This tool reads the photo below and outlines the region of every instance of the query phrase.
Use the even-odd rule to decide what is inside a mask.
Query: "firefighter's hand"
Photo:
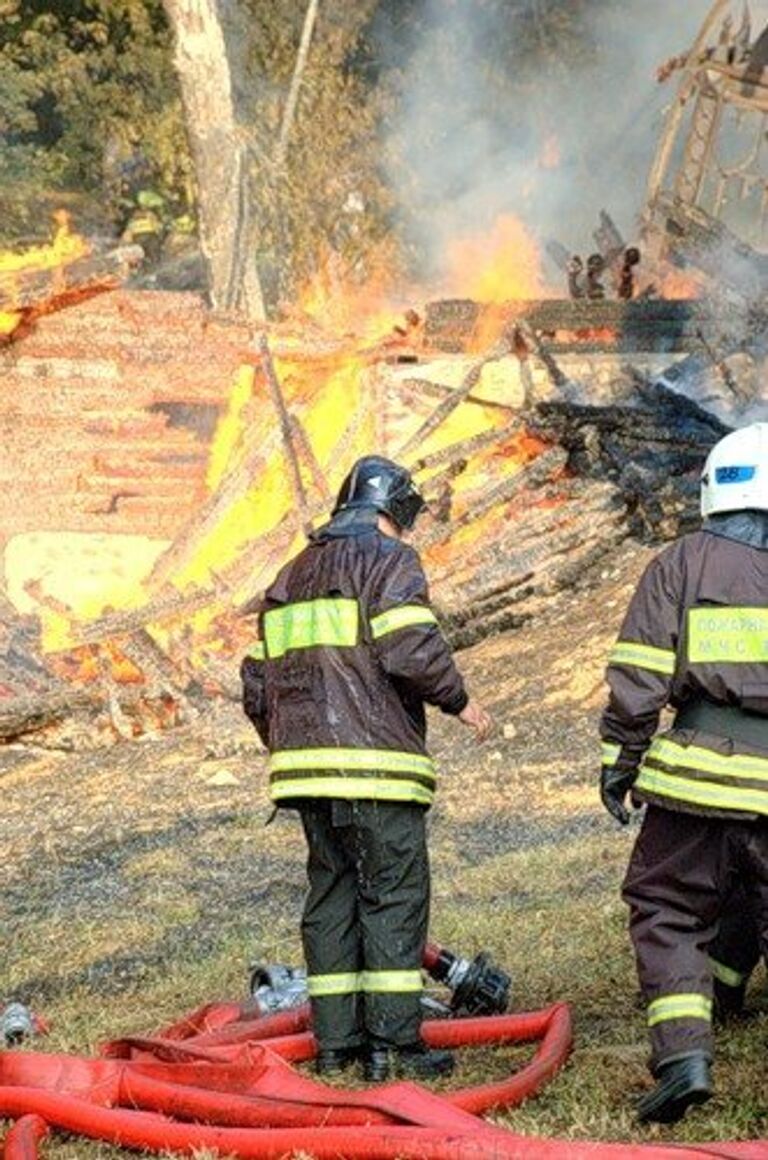
[[[602,802],[607,811],[619,822],[623,825],[628,825],[630,818],[630,814],[624,803],[627,794],[630,790],[636,779],[637,774],[635,770],[621,770],[614,766],[603,766],[601,771],[600,786],[600,794]]]
[[[481,705],[474,700],[470,700],[458,716],[460,721],[467,726],[475,730],[478,741],[485,741],[490,735],[493,728],[493,719]]]

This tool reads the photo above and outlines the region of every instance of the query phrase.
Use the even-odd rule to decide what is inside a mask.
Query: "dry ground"
[[[603,696],[602,668],[632,586],[649,552],[636,546],[623,549],[612,567],[553,605],[536,623],[460,654],[472,689],[490,705],[501,728],[482,749],[458,723],[439,718],[432,721],[432,748],[441,765],[441,787],[431,819],[434,885],[431,937],[468,957],[485,948],[514,975],[514,1008],[533,1008],[562,998],[573,1005],[577,1043],[569,1065],[535,1100],[498,1118],[518,1131],[575,1138],[699,1140],[768,1137],[766,1090],[768,1011],[762,972],[752,986],[753,1021],[718,1033],[717,1098],[675,1128],[641,1132],[634,1126],[630,1098],[647,1084],[644,1022],[618,889],[635,827],[624,833],[600,809],[596,792],[596,722]],[[303,843],[294,816],[284,813],[268,828],[263,757],[235,707],[218,705],[207,719],[160,739],[83,754],[8,747],[1,751],[0,893],[3,939],[0,996],[18,996],[53,1022],[50,1049],[89,1052],[107,1037],[151,1031],[206,1000],[245,997],[251,961],[301,962],[297,926],[304,888]],[[452,1085],[500,1075],[521,1052],[467,1052]],[[80,1157],[115,1151],[80,1141],[47,1144],[49,1155]]]

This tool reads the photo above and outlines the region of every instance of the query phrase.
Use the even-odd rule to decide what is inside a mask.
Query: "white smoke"
[[[526,78],[521,95],[511,102],[508,89],[489,63],[489,50],[503,33],[489,21],[489,7],[478,0],[425,0],[425,19],[417,44],[395,46],[408,61],[389,143],[397,162],[389,175],[406,210],[405,225],[423,257],[437,265],[448,239],[486,230],[501,213],[517,214],[540,240],[558,238],[570,249],[585,253],[595,248],[592,236],[601,207],[608,209],[629,242],[634,238],[636,216],[642,204],[646,180],[668,104],[675,98],[677,77],[659,86],[654,73],[668,58],[690,48],[712,0],[623,0],[612,5],[595,2],[588,29],[595,48],[587,61],[562,59],[556,44],[544,46],[541,74],[531,73],[530,62],[512,48],[505,68]],[[535,8],[534,0],[516,0],[500,7],[506,26],[518,16]],[[561,0],[564,12],[573,6]]]

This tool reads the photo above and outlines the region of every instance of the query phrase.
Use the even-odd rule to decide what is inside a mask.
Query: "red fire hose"
[[[38,1115],[30,1114],[21,1117],[10,1130],[6,1138],[4,1152],[4,1160],[37,1160],[37,1144],[48,1134],[49,1128],[45,1120]]]
[[[311,1058],[315,1050],[307,1007],[255,1019],[243,1016],[248,1007],[219,1003],[200,1009],[155,1037],[123,1039],[108,1044],[100,1058],[8,1052],[0,1054],[0,1116],[17,1119],[5,1143],[5,1160],[35,1160],[37,1144],[50,1126],[125,1147],[192,1153],[204,1148],[255,1160],[279,1160],[300,1149],[322,1160],[465,1160],[515,1157],[536,1160],[678,1160],[682,1157],[710,1156],[755,1160],[766,1155],[766,1141],[681,1147],[582,1143],[523,1137],[480,1120],[477,1114],[493,1107],[513,1106],[535,1092],[563,1064],[571,1044],[570,1014],[563,1003],[535,1013],[425,1022],[422,1033],[428,1045],[446,1047],[539,1040],[532,1062],[507,1079],[438,1096],[412,1083],[397,1083],[355,1092],[329,1087],[296,1072],[288,1062]]]

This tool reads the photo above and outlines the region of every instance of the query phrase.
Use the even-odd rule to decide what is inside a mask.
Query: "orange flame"
[[[510,300],[540,298],[546,295],[539,248],[520,220],[512,215],[501,215],[488,233],[458,240],[451,244],[448,251],[448,291],[486,303],[502,303]]]
[[[65,679],[83,683],[94,683],[106,676],[119,684],[146,684],[146,678],[139,667],[122,653],[118,646],[110,642],[99,645],[82,645],[65,652],[54,654],[48,657],[47,662],[51,671]]]
[[[706,293],[707,285],[707,277],[700,271],[689,269],[685,270],[669,267],[660,280],[658,286],[662,298],[674,300],[686,300],[700,297]]]
[[[4,291],[3,297],[12,301],[19,293],[24,275],[32,272],[60,268],[90,253],[90,246],[85,240],[71,230],[69,214],[64,210],[57,210],[53,215],[56,226],[53,239],[49,244],[32,247],[20,252],[0,252],[0,287]],[[23,319],[25,312],[12,306],[0,312],[0,337],[9,337]]]

